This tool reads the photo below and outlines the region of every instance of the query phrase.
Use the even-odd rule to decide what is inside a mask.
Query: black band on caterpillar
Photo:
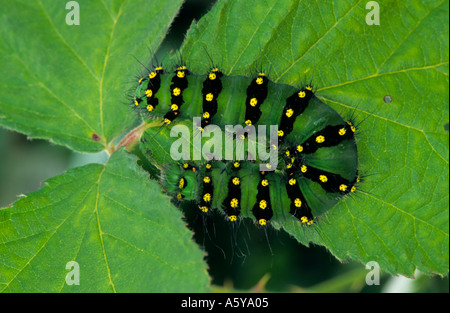
[[[239,175],[240,163],[236,161],[233,165],[233,174],[230,178],[228,184],[228,194],[226,198],[223,203],[224,211],[228,217],[229,221],[232,222],[236,222],[241,210],[241,181]]]
[[[170,87],[171,95],[171,110],[166,113],[164,117],[164,124],[170,124],[179,114],[179,110],[184,102],[182,93],[188,86],[188,81],[186,77],[189,73],[186,66],[181,66],[177,68],[174,76],[171,81],[172,83]]]
[[[260,175],[260,180],[257,189],[257,193],[256,202],[253,207],[252,212],[260,226],[264,226],[269,222],[273,215],[272,204],[271,205],[269,181],[266,176],[267,176],[267,172],[261,170]]]
[[[329,172],[307,165],[300,161],[299,166],[299,170],[295,170],[303,176],[319,184],[326,191],[330,193],[339,193],[343,195],[347,194],[356,190],[355,184],[359,178],[357,177],[352,181],[350,181],[337,174]]]
[[[268,90],[268,79],[264,73],[259,73],[257,77],[253,79],[247,89],[247,96],[245,104],[246,105],[245,122],[247,126],[256,124],[259,120],[262,113],[260,109],[261,104],[263,103],[267,96]]]
[[[200,128],[201,131],[203,131],[204,127],[211,124],[211,120],[217,112],[217,105],[218,107],[217,99],[219,95],[222,90],[222,84],[220,79],[224,74],[217,68],[212,68],[210,72],[207,76],[203,83],[202,94],[203,98],[202,107],[202,118]]]
[[[349,120],[344,124],[332,126],[331,125],[327,126],[323,129],[315,133],[299,146],[297,146],[297,151],[304,154],[310,154],[316,152],[318,148],[325,147],[332,147],[337,145],[344,140],[353,139],[356,129]]]
[[[314,218],[312,214],[311,210],[302,192],[301,191],[296,178],[292,176],[288,181],[286,185],[286,189],[289,197],[291,201],[290,208],[290,213],[298,219],[303,223],[307,225],[312,225]]]
[[[296,118],[301,114],[302,114],[307,107],[310,100],[313,96],[312,87],[309,85],[295,93],[286,100],[286,104],[283,110],[280,123],[279,128],[278,134],[280,143],[283,142],[287,135],[288,135],[292,132]]]
[[[304,224],[308,225],[308,226],[313,224],[314,217],[313,216],[310,208],[306,199],[301,191],[296,178],[296,173],[298,169],[294,164],[295,158],[291,157],[292,153],[290,149],[287,149],[286,155],[289,159],[286,166],[287,179],[286,188],[287,193],[290,200],[290,213]]]
[[[149,112],[153,111],[159,103],[159,101],[156,95],[160,88],[161,83],[161,79],[160,75],[164,73],[162,66],[158,66],[148,74],[148,77],[147,87],[144,92],[145,92],[146,104],[146,110]],[[135,106],[140,106],[138,105],[144,100],[140,97],[136,97],[135,101]],[[147,79],[140,78],[138,82],[140,86],[146,83]]]
[[[210,211],[214,193],[214,187],[212,178],[211,174],[212,168],[212,164],[209,163],[205,164],[204,169],[205,174],[202,176],[200,176],[202,180],[202,190],[200,199],[198,202],[198,206],[200,210],[204,213],[206,213]]]

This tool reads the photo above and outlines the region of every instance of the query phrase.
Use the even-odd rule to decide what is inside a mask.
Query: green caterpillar
[[[212,208],[222,210],[231,224],[243,217],[253,217],[260,226],[264,227],[274,221],[282,222],[293,217],[304,225],[312,225],[315,219],[325,213],[344,196],[355,191],[360,180],[358,174],[358,156],[355,138],[356,127],[351,120],[344,121],[340,115],[315,96],[310,83],[301,88],[273,83],[262,71],[254,77],[226,76],[216,66],[204,75],[194,75],[182,64],[173,73],[166,73],[160,65],[156,67],[141,78],[133,96],[133,106],[146,118],[156,118],[162,121],[160,129],[150,127],[143,135],[141,141],[142,149],[149,154],[154,162],[163,168],[162,184],[165,191],[180,200],[195,200],[200,214],[208,214]],[[230,138],[236,147],[225,160],[217,154],[196,151],[192,142],[198,140],[204,148],[208,142],[204,136],[210,125],[218,125],[222,131],[219,143],[223,143]],[[275,141],[266,141],[258,144],[277,156],[277,163],[265,161],[251,150],[250,134],[255,131],[255,126],[267,125],[265,137],[270,137],[269,125],[278,125]],[[193,132],[183,140],[189,141],[187,158],[175,161],[167,152],[180,138],[171,138],[170,133],[174,125],[182,125]],[[235,135],[225,131],[225,125],[241,125],[243,130]],[[238,147],[243,148],[245,159],[236,159]],[[199,124],[192,120],[198,116]]]

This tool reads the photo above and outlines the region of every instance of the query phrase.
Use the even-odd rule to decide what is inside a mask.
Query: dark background
[[[215,291],[271,291],[294,292],[449,292],[449,278],[429,277],[417,272],[415,280],[382,274],[379,286],[367,286],[364,279],[368,272],[362,264],[353,261],[339,262],[324,248],[319,246],[306,247],[299,244],[287,234],[269,229],[266,233],[254,226],[253,221],[244,220],[235,231],[237,240],[233,243],[233,231],[220,214],[214,214],[205,220],[192,212],[198,211],[188,204],[182,206],[189,227],[195,232],[194,238],[206,250],[210,273]],[[106,153],[90,154],[80,154],[42,140],[28,140],[24,135],[0,128],[0,207],[7,207],[21,194],[26,194],[40,188],[41,182],[48,178],[61,174],[67,169],[91,162],[105,162]],[[185,34],[193,19],[197,20],[209,10],[215,1],[209,0],[187,0],[157,53],[159,59],[182,44]]]

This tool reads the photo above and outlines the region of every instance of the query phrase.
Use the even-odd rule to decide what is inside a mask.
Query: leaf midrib
[[[384,76],[397,74],[404,73],[411,71],[418,71],[423,70],[434,69],[439,72],[445,76],[449,75],[437,69],[437,67],[444,65],[448,65],[450,61],[446,61],[446,62],[437,63],[437,64],[423,66],[421,67],[417,67],[407,68],[395,71],[383,73],[377,73],[356,79],[355,80],[347,81],[334,85],[327,86],[317,89],[316,92],[319,92],[325,90],[341,87],[346,85],[360,82],[365,80],[372,79]]]
[[[86,62],[67,42],[62,35],[55,26],[51,20],[48,14],[43,5],[41,0],[40,0],[39,4],[42,11],[49,23],[51,27],[62,42],[74,55],[83,65],[88,71],[91,75],[99,84],[99,112],[101,131],[101,139],[104,146],[107,146],[108,140],[105,136],[104,132],[104,128],[103,95],[103,84],[110,54],[111,45],[113,40],[118,20],[122,14],[124,5],[126,1],[123,1],[120,7],[116,18],[113,17],[107,8],[105,3],[102,0],[102,3],[109,16],[112,18],[113,24],[103,64],[102,73],[100,78],[96,76],[92,69],[88,66]],[[91,125],[69,106],[60,99],[49,89],[41,81],[40,84],[42,86],[52,95],[59,101],[62,103],[73,112],[75,116],[81,120],[90,128],[93,133],[97,133]],[[26,65],[25,64],[20,60],[22,64]]]
[[[100,182],[104,172],[105,172],[106,168],[106,166],[104,166],[102,170],[96,183],[97,186],[96,199],[94,210],[94,211],[97,221],[98,232],[100,240],[102,250],[106,268],[107,270],[109,282],[112,288],[114,293],[117,293],[116,289],[111,277],[111,270],[109,266],[108,260],[106,255],[106,251],[103,239],[103,234],[100,222],[100,219],[98,211],[98,202],[100,195]]]
[[[103,66],[101,78],[99,84],[100,103],[99,104],[100,114],[101,134],[102,132],[101,138],[104,138],[105,142],[108,142],[106,138],[104,133],[103,102],[103,85],[106,69],[108,63],[112,41],[114,37],[115,32],[118,20],[122,14],[124,5],[126,1],[123,1],[119,9],[119,11],[115,19],[113,19],[113,25],[106,52]]]
[[[427,133],[432,133],[434,132],[429,132],[409,125],[403,124],[399,122],[377,115],[371,112],[368,112],[359,108],[355,108],[347,105],[343,103],[330,99],[320,96],[317,97],[323,101],[334,103],[343,107],[364,113],[375,118],[376,118],[387,121],[388,122],[393,123],[406,128],[412,130],[422,133],[425,139],[434,153],[446,164],[448,165],[449,161],[436,150],[429,140],[426,134]]]

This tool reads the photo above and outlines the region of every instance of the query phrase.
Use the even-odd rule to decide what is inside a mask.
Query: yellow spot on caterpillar
[[[303,91],[300,91],[298,94],[299,98],[304,98],[306,95],[307,94]]]
[[[307,166],[306,165],[302,165],[301,168],[301,172],[304,173],[307,171]]]
[[[266,219],[259,219],[258,222],[261,226],[265,226],[267,223]]]
[[[171,120],[167,118],[165,118],[164,121],[165,124],[170,124],[171,122]]]
[[[263,78],[259,77],[257,78],[256,79],[256,84],[260,85],[263,84]]]
[[[312,91],[312,86],[306,86],[305,88],[310,91]]]
[[[149,104],[148,106],[147,104],[147,109],[149,112],[153,111],[154,107],[153,106]]]
[[[267,179],[264,179],[261,181],[261,185],[264,187],[265,187],[269,185],[269,183]]]
[[[304,151],[303,150],[303,146],[299,145],[297,147],[297,151],[300,152]]]
[[[288,156],[290,156],[290,151],[288,150],[285,151],[286,156],[290,157]]]
[[[347,123],[350,127],[353,133],[354,132],[356,131],[355,125],[354,127],[351,122],[352,121],[347,121]]]
[[[155,71],[158,71],[163,70],[163,67],[159,66],[156,68],[155,67]]]
[[[181,178],[179,182],[179,188],[182,189],[185,187],[185,179],[183,178]]]
[[[208,93],[205,98],[206,100],[210,102],[211,101],[213,100],[213,94],[212,93]]]
[[[256,98],[251,98],[250,103],[251,106],[255,107],[256,106],[258,101],[257,100]]]
[[[183,66],[178,67],[177,71],[178,70],[186,70],[187,68],[187,67],[183,65]]]
[[[150,89],[146,89],[148,90],[145,90],[145,93],[148,98],[152,97],[153,93],[154,92]]]
[[[307,223],[308,227],[309,226],[313,224],[313,220],[309,220]]]
[[[211,195],[210,193],[206,193],[203,197],[203,200],[206,202],[210,202],[211,200]]]
[[[262,72],[258,74],[259,76],[264,77],[265,75],[265,73],[262,73]]]
[[[178,71],[177,73],[177,77],[182,78],[186,77],[185,76],[185,72],[183,71]]]
[[[203,118],[209,118],[210,116],[209,112],[204,112],[203,114]]]
[[[329,180],[328,179],[326,175],[320,175],[319,178],[320,181],[324,183],[325,183]]]
[[[289,119],[293,114],[294,113],[293,109],[289,109],[286,111],[286,115]]]
[[[206,169],[211,169],[212,165],[211,167],[211,164],[206,164],[205,168],[206,166]]]
[[[352,186],[350,191],[353,192],[357,191],[356,190],[356,187],[354,186]]]
[[[294,163],[295,159],[295,157],[292,157],[291,159],[291,163]]]
[[[284,136],[284,132],[281,130],[278,131],[278,136],[280,137]]]
[[[173,111],[179,110],[177,109],[179,108],[178,105],[174,104],[173,104],[172,103],[171,108]]]
[[[291,186],[296,184],[296,179],[292,178],[289,180],[289,183]]]
[[[188,163],[184,163],[183,166],[184,169],[186,169],[190,166],[189,165]]]
[[[360,182],[360,177],[358,177],[360,176],[356,177],[356,182]]]
[[[238,199],[234,198],[230,201],[230,205],[232,208],[236,208],[237,207],[239,202],[238,203]]]
[[[139,103],[136,99],[134,102],[137,107],[139,104]]]
[[[295,208],[296,207],[301,207],[302,203],[302,201],[298,198],[297,197],[294,201]]]
[[[261,200],[259,204],[259,206],[261,209],[265,209],[267,207],[267,203],[266,200]]]
[[[206,183],[210,183],[211,179],[209,176],[205,176],[203,180],[205,184]]]
[[[287,164],[286,168],[288,169],[292,168],[292,164]]]
[[[345,128],[340,128],[342,129],[339,129],[338,133],[341,137],[342,136],[346,134],[346,129]]]
[[[204,213],[208,212],[208,207],[204,206],[199,206],[199,209]]]
[[[182,200],[183,197],[181,193],[178,193],[177,195],[177,199],[180,200]]]
[[[212,72],[217,72],[220,70],[218,68],[214,68],[213,67]]]
[[[172,93],[173,93],[174,96],[178,96],[182,93],[181,92],[180,88],[176,87],[177,88],[174,88]]]
[[[214,73],[210,73],[208,77],[209,77],[210,80],[215,80],[216,78],[216,74]]]
[[[253,124],[252,123],[251,120],[247,120],[246,119],[245,124],[249,126]]]
[[[342,191],[346,191],[348,186],[344,184],[342,184],[339,186],[339,190]]]
[[[240,179],[238,177],[234,177],[232,180],[232,183],[235,185],[239,185],[240,183]]]
[[[316,137],[316,142],[319,143],[323,143],[325,141],[325,137],[321,135],[320,135]]]
[[[240,165],[240,163],[238,162],[234,162],[233,166],[236,168],[238,168]]]
[[[149,74],[149,78],[152,79],[155,77],[156,77],[157,73],[156,72],[152,72]]]
[[[143,80],[143,78],[140,78],[138,81],[139,85]]]
[[[229,221],[234,222],[237,220],[237,216],[236,215],[232,215],[230,216],[229,217]]]

